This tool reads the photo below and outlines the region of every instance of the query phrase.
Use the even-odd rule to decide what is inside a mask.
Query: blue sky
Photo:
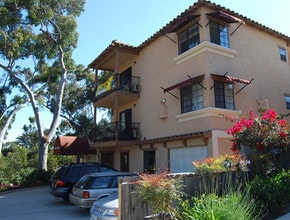
[[[107,0],[103,1],[93,0],[87,0],[85,12],[77,19],[78,23],[78,30],[80,35],[79,40],[78,47],[75,51],[74,56],[77,62],[87,65],[95,58],[115,39],[136,46],[140,44],[164,26],[197,1],[198,0],[149,0],[143,1],[139,0]],[[218,4],[249,18],[266,26],[290,36],[290,30],[288,22],[290,21],[290,15],[289,11],[290,5],[290,0],[212,0],[211,2]]]
[[[127,0],[87,0],[85,10],[77,20],[78,24],[79,40],[77,49],[74,52],[74,58],[77,64],[82,64],[86,66],[92,61],[115,39],[132,45],[137,46],[143,42],[176,17],[196,2],[197,0]],[[211,2],[218,4],[259,23],[284,34],[290,37],[290,30],[289,26],[290,16],[289,10],[290,6],[290,0],[212,0]],[[24,124],[28,122],[29,108],[21,111],[17,117],[15,122],[9,132],[8,141],[14,140],[18,136],[22,134],[22,128]],[[47,113],[43,113],[42,118],[45,128],[49,127],[51,121]]]

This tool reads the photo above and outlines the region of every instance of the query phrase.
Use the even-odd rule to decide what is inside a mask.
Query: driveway
[[[45,220],[55,220],[59,219],[64,220],[69,220],[78,219],[80,220],[89,219],[89,210],[79,208],[62,199],[58,198],[57,199],[50,195],[48,191],[48,186],[43,186],[41,187],[31,188],[0,193],[0,220],[18,220],[16,219],[26,220],[38,219]]]

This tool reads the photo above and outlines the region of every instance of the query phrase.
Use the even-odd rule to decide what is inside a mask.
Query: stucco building
[[[290,38],[250,19],[214,3],[203,0],[199,0],[163,27],[140,45],[134,46],[115,40],[89,64],[90,68],[95,69],[97,86],[99,71],[114,71],[114,77],[108,90],[97,94],[94,100],[95,116],[99,107],[111,108],[113,113],[112,122],[105,132],[97,131],[91,146],[97,150],[99,159],[123,171],[152,171],[161,167],[167,167],[173,172],[193,171],[192,161],[211,156],[230,153],[230,138],[224,131],[233,125],[221,115],[228,114],[234,116],[240,116],[250,111],[257,111],[257,100],[265,108],[275,109],[278,113],[289,113],[290,105],[290,83],[289,50]]]

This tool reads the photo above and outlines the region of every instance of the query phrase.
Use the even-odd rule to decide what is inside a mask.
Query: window
[[[150,150],[148,151],[144,151],[144,173],[152,174],[156,172],[156,165],[155,150]]]
[[[234,110],[235,109],[234,104],[233,88],[233,84],[215,80],[214,83],[215,102],[215,107],[221,108]]]
[[[200,85],[198,85],[202,83],[203,82],[197,83],[188,86],[181,88],[181,113],[184,113],[193,111],[201,109],[205,106],[202,105],[204,104],[203,95],[203,87]]]
[[[283,61],[287,62],[286,54],[286,50],[283,48],[279,48],[280,56],[281,61]]]
[[[195,24],[188,29],[179,34],[178,38],[179,42],[179,54],[181,54],[186,51],[194,47],[200,43],[199,34],[199,25],[197,24]]]
[[[222,25],[214,22],[210,22],[210,36],[211,42],[222,46],[228,48],[230,47],[229,42],[228,27]]]
[[[121,152],[120,157],[121,157],[120,160],[120,171],[127,172],[129,171],[129,152]]]
[[[285,96],[286,106],[287,109],[290,109],[290,96]]]

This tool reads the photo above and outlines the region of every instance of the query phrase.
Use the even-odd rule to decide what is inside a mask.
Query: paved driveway
[[[43,187],[39,187],[26,189],[0,193],[0,220],[15,220],[19,219],[24,220],[31,220],[35,219],[48,220],[59,220],[57,219],[66,220],[71,220],[78,219],[80,220],[89,219],[89,210],[79,208],[59,198],[57,199],[50,195],[48,191],[48,186]]]

